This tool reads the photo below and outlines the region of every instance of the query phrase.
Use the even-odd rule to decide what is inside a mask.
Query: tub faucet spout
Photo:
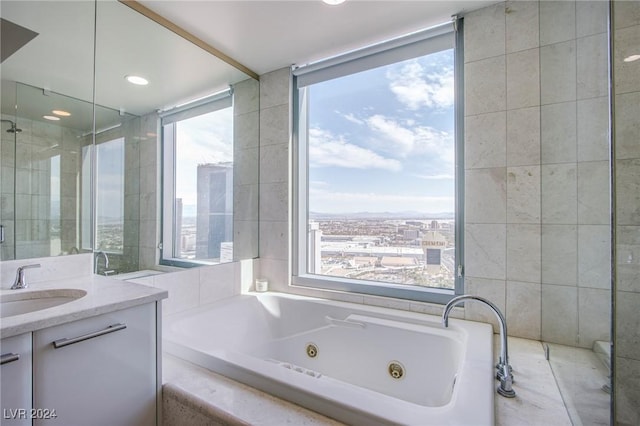
[[[104,268],[102,269],[102,273],[104,276],[104,272],[108,269],[109,265],[109,259],[106,252],[102,251],[99,251],[95,253],[94,262],[94,273],[99,274],[100,272],[98,260],[99,256],[104,258]]]
[[[496,365],[497,371],[496,377],[500,382],[497,392],[504,397],[513,398],[516,394],[512,388],[513,380],[512,368],[509,364],[508,356],[507,337],[507,327],[505,318],[498,308],[491,302],[481,297],[469,295],[463,295],[451,299],[446,305],[442,315],[442,323],[444,327],[448,327],[449,314],[453,307],[465,301],[477,301],[486,305],[494,312],[498,319],[500,332],[501,346],[500,358],[498,364]]]

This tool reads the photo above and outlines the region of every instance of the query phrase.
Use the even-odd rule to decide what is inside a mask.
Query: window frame
[[[292,68],[292,86],[293,192],[293,214],[291,278],[291,285],[311,288],[444,304],[464,291],[464,130],[463,17],[453,17],[453,21],[415,33],[299,68]],[[406,57],[415,45],[432,43],[437,47],[439,38],[453,35],[454,61],[454,83],[455,99],[454,103],[455,187],[455,255],[456,263],[454,289],[433,288],[311,274],[307,272],[309,263],[308,240],[310,229],[307,209],[309,185],[308,139],[307,134],[308,124],[306,92],[304,88],[312,84],[424,55],[429,53],[420,53]]]
[[[176,186],[176,132],[175,123],[180,121],[227,108],[233,108],[233,89],[230,87],[225,90],[201,99],[163,111],[159,112],[160,121],[161,149],[161,184],[160,197],[161,209],[160,220],[159,265],[187,268],[216,264],[219,262],[214,262],[194,259],[186,260],[175,256],[175,221],[176,205],[175,200]],[[165,131],[168,127],[172,128],[170,132]]]

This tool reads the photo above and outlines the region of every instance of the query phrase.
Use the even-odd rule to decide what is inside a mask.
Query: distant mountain
[[[100,216],[97,218],[99,223],[103,225],[113,224],[118,225],[122,224],[124,222],[124,218],[122,216],[118,217],[112,216]]]
[[[365,212],[343,213],[333,213],[311,212],[308,214],[311,219],[321,220],[352,219],[350,220],[363,219],[381,219],[385,220],[398,219],[419,219],[423,220],[436,219],[449,219],[453,220],[456,215],[452,212],[429,213],[413,211],[404,211],[402,212]]]

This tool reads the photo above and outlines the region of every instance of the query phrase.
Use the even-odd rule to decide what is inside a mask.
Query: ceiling
[[[339,6],[328,6],[320,0],[261,1],[237,0],[138,0],[144,5],[259,74],[296,64],[301,65],[433,26],[450,20],[451,15],[483,7],[496,0],[457,0],[443,1],[421,0],[348,0]],[[99,105],[140,115],[213,93],[247,77],[242,73],[114,0],[100,0],[97,4],[97,21],[95,99]],[[2,17],[36,32],[37,36],[2,63],[3,90],[9,81],[16,81],[85,101],[92,100],[94,3],[89,1],[36,1],[30,2],[2,0]],[[34,101],[30,112],[26,102],[17,102],[14,96],[3,96],[2,111],[7,114],[16,103],[21,104],[22,113],[35,118],[42,117],[41,109],[49,102]],[[153,82],[146,88],[132,87],[122,79],[128,73],[144,73]],[[68,127],[85,128],[83,121]]]
[[[3,48],[8,38],[17,43],[17,48],[3,56],[1,65],[2,97],[1,110],[3,114],[41,121],[55,108],[73,113],[55,123],[61,126],[88,131],[92,124],[92,101],[103,107],[97,113],[113,109],[103,122],[124,113],[143,115],[156,110],[169,108],[225,89],[231,84],[247,79],[247,75],[135,11],[115,0],[83,1],[2,1],[1,17],[5,23],[18,25],[37,34],[24,40],[2,26]],[[134,86],[123,78],[130,73],[145,76],[150,82],[148,86]]]
[[[480,8],[496,2],[495,0],[451,0],[447,1],[423,0],[349,0],[338,6],[325,5],[321,0],[259,1],[238,0],[232,1],[196,1],[138,0],[144,5],[192,33],[259,74],[295,64],[301,65],[423,29],[448,21],[452,15]]]

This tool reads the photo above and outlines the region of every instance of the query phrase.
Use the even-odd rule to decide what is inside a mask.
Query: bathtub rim
[[[336,393],[334,388],[329,392],[308,392],[304,385],[316,379],[278,367],[273,363],[271,370],[275,375],[266,376],[260,370],[268,361],[234,351],[216,351],[212,354],[177,342],[170,330],[173,323],[227,303],[252,298],[278,297],[335,306],[387,316],[405,318],[413,322],[440,325],[440,316],[400,310],[277,292],[259,293],[250,292],[224,299],[186,311],[169,315],[165,319],[163,342],[165,352],[194,363],[233,380],[272,395],[351,424],[366,424],[372,422],[379,424],[425,424],[418,420],[427,414],[432,424],[477,425],[480,418],[487,419],[487,424],[494,424],[494,407],[495,381],[493,377],[493,328],[488,324],[451,318],[449,328],[452,332],[464,334],[467,346],[481,351],[465,351],[461,363],[456,389],[448,403],[440,406],[425,406],[406,401],[368,389],[337,380],[329,376],[322,376],[327,381],[336,382],[340,392]],[[353,397],[354,389],[368,396],[355,405],[340,399],[345,391],[347,396]],[[480,410],[460,412],[459,407],[481,406]],[[391,410],[397,414],[390,420],[388,415]],[[456,410],[455,420],[449,417]],[[485,392],[475,393],[484,386]],[[484,356],[476,356],[484,350]],[[372,401],[370,393],[377,398]]]

